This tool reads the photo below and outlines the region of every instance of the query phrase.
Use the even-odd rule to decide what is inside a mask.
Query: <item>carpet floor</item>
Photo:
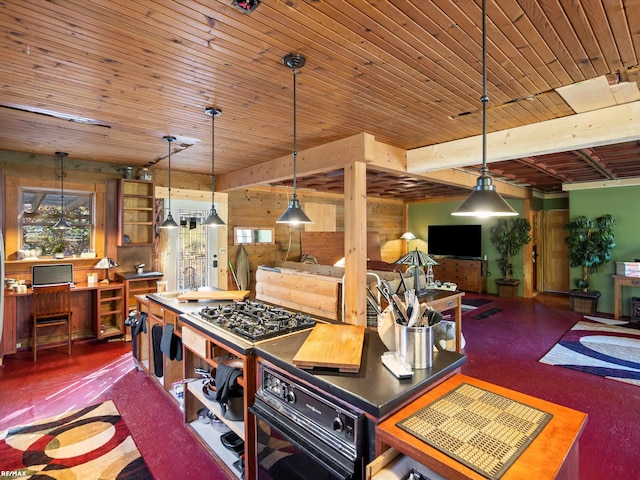
[[[467,343],[463,352],[467,358],[461,372],[476,378],[587,413],[588,421],[580,441],[580,480],[636,480],[640,470],[638,412],[640,387],[569,369],[546,365],[538,361],[584,316],[570,311],[567,296],[541,296],[531,299],[505,299],[492,296],[482,296],[504,311],[479,322],[465,314],[462,327]],[[31,351],[25,351],[5,358],[5,367],[0,368],[0,430],[111,399],[115,402],[154,478],[161,480],[181,478],[216,480],[228,480],[216,463],[185,428],[182,414],[152,378],[133,368],[130,343],[122,342],[74,344],[72,357],[53,349],[43,350],[36,363],[32,362]],[[467,293],[464,297],[477,298],[475,294]]]
[[[543,363],[572,369],[635,385],[640,385],[640,329],[632,328],[622,325],[611,324],[608,320],[590,317],[579,322],[539,361]]]

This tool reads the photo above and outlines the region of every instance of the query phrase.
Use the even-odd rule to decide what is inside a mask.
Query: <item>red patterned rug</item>
[[[134,442],[128,429],[113,402],[109,401],[99,404],[0,432],[0,478],[20,478],[57,479],[144,480],[153,478]]]

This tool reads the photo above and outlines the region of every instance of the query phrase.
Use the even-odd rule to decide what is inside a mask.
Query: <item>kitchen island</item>
[[[257,478],[256,457],[256,420],[247,410],[254,404],[256,391],[259,387],[258,364],[267,365],[283,372],[303,385],[360,414],[362,418],[360,437],[363,444],[357,448],[361,467],[375,457],[375,426],[386,417],[457,372],[466,359],[462,354],[451,352],[436,353],[432,367],[424,370],[415,370],[412,378],[399,380],[383,365],[380,358],[386,348],[374,330],[367,330],[364,338],[362,360],[358,373],[342,373],[326,370],[318,371],[302,370],[293,365],[293,358],[310,333],[310,329],[282,335],[271,339],[253,342],[205,320],[198,313],[207,306],[224,304],[216,302],[179,302],[174,294],[170,292],[166,294],[151,294],[146,296],[154,321],[163,318],[173,325],[175,334],[182,338],[184,347],[182,378],[188,381],[194,377],[194,367],[214,368],[223,354],[241,359],[243,367],[242,385],[244,389],[245,420],[232,428],[245,441],[245,479]],[[199,431],[197,411],[204,406],[213,410],[217,406],[202,397],[200,381],[185,384],[184,407],[185,421],[216,458],[228,454],[204,439]],[[225,470],[239,477],[239,473],[225,461]]]

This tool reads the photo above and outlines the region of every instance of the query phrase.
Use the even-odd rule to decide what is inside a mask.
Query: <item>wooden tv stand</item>
[[[433,267],[435,279],[444,282],[451,282],[456,284],[459,290],[475,292],[481,294],[487,291],[487,262],[483,260],[465,259],[460,259],[452,257],[436,257],[437,265]]]

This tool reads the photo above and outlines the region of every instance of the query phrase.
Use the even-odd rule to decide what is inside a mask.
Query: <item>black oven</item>
[[[254,403],[248,410],[257,417],[257,467],[259,480],[346,480],[362,478],[363,472],[362,443],[363,415],[351,407],[328,397],[319,389],[301,383],[292,377],[259,362],[258,369],[258,386]]]

